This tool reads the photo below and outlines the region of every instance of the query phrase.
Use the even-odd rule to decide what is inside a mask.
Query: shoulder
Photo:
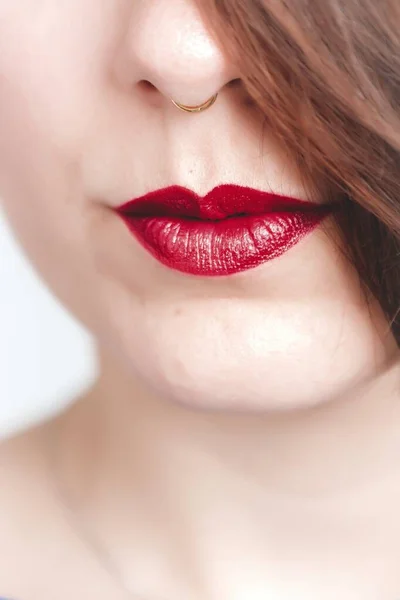
[[[14,514],[18,513],[19,521],[29,518],[29,511],[26,510],[29,500],[31,508],[35,507],[35,503],[42,495],[45,476],[45,466],[44,455],[42,451],[45,427],[37,427],[0,442],[0,532],[4,532],[6,525],[10,523]],[[24,507],[24,511],[19,510]]]
[[[59,423],[58,418],[50,422],[0,443],[0,599],[27,600],[68,600],[76,596],[77,589],[89,589],[94,592],[88,596],[101,600],[115,596],[115,590],[110,590],[110,582],[82,541],[71,526],[53,490],[47,449],[49,438]]]
[[[11,499],[15,500],[16,490],[25,489],[27,485],[31,485],[40,474],[44,475],[44,458],[43,449],[49,424],[45,424],[31,429],[12,437],[0,441],[0,502],[3,503]]]
[[[41,450],[44,428],[35,428],[0,442],[0,527],[5,525],[4,520],[5,508],[9,506],[16,509],[21,505],[26,506],[26,494],[29,488],[32,501],[35,499],[35,490],[40,491],[37,485],[39,476],[43,476],[44,472],[44,465],[43,456]]]
[[[3,549],[0,553],[0,597],[26,598],[23,572],[27,576],[37,566],[39,557],[45,554],[46,538],[49,522],[52,517],[50,488],[42,449],[47,429],[46,425],[25,432],[14,437],[0,442],[0,542]]]

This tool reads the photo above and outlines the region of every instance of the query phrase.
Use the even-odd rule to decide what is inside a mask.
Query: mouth
[[[256,267],[285,253],[316,228],[332,210],[331,206],[317,204],[285,196],[274,194],[236,185],[220,185],[203,197],[183,187],[175,186],[152,192],[140,198],[129,201],[116,209],[116,213],[122,218],[131,233],[152,256],[165,266],[184,273],[201,276],[227,276]]]

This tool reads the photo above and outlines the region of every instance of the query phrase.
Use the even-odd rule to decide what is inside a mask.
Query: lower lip
[[[323,205],[311,209],[261,215],[249,215],[227,218],[219,221],[199,220],[175,217],[134,217],[120,214],[129,229],[146,250],[162,264],[172,269],[188,274],[206,277],[231,275],[251,269],[284,254],[318,226],[328,213]]]

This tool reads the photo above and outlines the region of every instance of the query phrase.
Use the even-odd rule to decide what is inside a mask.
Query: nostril
[[[160,106],[160,102],[162,101],[162,95],[157,87],[148,80],[142,79],[137,84],[137,89],[142,98],[144,102],[150,103],[155,106]]]
[[[157,89],[150,81],[146,80],[142,80],[137,84],[145,91],[153,91],[151,92],[157,91]]]

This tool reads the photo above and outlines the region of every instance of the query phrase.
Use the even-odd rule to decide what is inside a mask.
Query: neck
[[[191,454],[207,456],[211,468],[225,468],[233,476],[251,478],[262,490],[274,492],[307,492],[325,490],[330,494],[334,486],[357,484],[364,478],[370,479],[381,473],[386,451],[390,453],[389,440],[400,436],[400,360],[399,356],[379,372],[373,373],[361,384],[329,403],[302,411],[264,414],[223,413],[193,410],[184,406],[173,405],[149,392],[144,385],[120,368],[100,349],[99,354],[100,376],[97,383],[76,411],[80,417],[85,415],[91,430],[124,453],[124,467],[129,480],[130,456],[136,457],[139,450],[161,459],[173,452],[189,461]]]
[[[398,459],[400,448],[400,357],[383,371],[373,374],[361,385],[327,404],[300,412],[249,415],[202,412],[171,404],[150,393],[144,386],[121,369],[104,352],[99,351],[100,376],[95,387],[71,412],[63,436],[64,471],[69,473],[70,487],[79,493],[81,504],[93,515],[93,505],[98,505],[98,526],[102,532],[107,531],[105,512],[112,502],[116,513],[123,515],[124,529],[129,530],[129,520],[134,512],[139,521],[131,524],[136,533],[143,526],[143,541],[153,524],[158,523],[153,537],[180,540],[184,546],[181,556],[189,555],[188,546],[203,544],[212,557],[210,546],[223,539],[226,544],[233,526],[236,533],[242,529],[241,553],[246,552],[246,539],[251,540],[248,550],[251,557],[257,535],[264,538],[271,525],[267,517],[284,506],[296,511],[310,500],[321,508],[338,497],[359,495],[393,476],[400,478]],[[104,539],[112,539],[113,520]]]

